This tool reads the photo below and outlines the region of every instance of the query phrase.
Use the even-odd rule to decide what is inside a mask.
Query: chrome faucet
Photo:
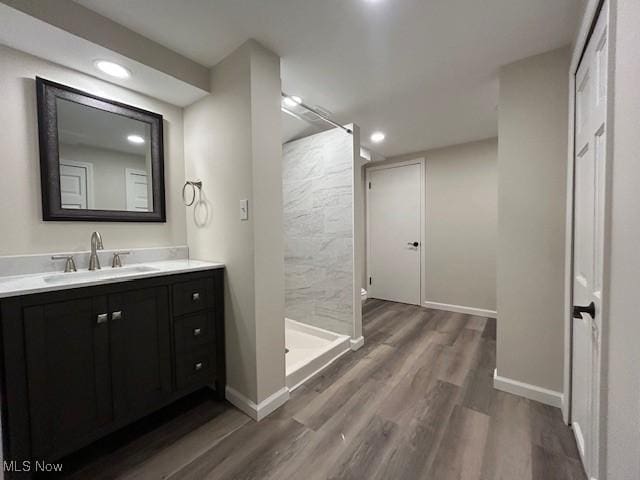
[[[100,233],[96,231],[92,233],[91,238],[91,252],[89,262],[89,270],[92,271],[97,269],[101,269],[99,258],[97,254],[97,250],[103,250],[103,245],[102,238]]]

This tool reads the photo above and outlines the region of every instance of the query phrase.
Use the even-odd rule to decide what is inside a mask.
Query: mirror
[[[98,97],[39,78],[37,82],[42,185],[43,189],[43,216],[45,220],[139,221],[165,221],[164,198],[162,119],[160,115]]]

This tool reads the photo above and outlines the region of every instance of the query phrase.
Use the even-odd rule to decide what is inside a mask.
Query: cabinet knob
[[[97,317],[97,324],[99,324],[106,323],[108,320],[108,314],[104,313],[105,314],[98,314]]]
[[[196,292],[192,294],[192,301],[197,302],[200,300],[200,296],[199,292]]]
[[[201,362],[199,362],[194,365],[194,370],[197,371],[201,370],[203,367],[203,363]]]
[[[122,311],[116,311],[112,313],[112,320],[120,320],[122,317]]]
[[[193,331],[193,335],[195,336],[199,336],[201,333],[201,328],[194,328]]]

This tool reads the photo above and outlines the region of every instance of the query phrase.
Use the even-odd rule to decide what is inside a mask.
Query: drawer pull
[[[196,292],[192,294],[192,301],[194,302],[198,302],[200,299],[200,293],[198,292]]]
[[[105,314],[98,314],[97,317],[97,324],[99,324],[106,323],[108,320],[108,314],[104,313]]]
[[[120,320],[122,317],[122,311],[117,311],[112,313],[112,320]]]
[[[199,362],[194,365],[194,370],[197,371],[201,370],[203,367],[203,363],[201,362]]]
[[[193,331],[193,335],[196,336],[202,335],[201,334],[201,328],[194,328]]]

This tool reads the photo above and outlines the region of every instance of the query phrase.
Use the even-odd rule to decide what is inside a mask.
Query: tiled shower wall
[[[285,316],[291,319],[345,335],[353,335],[353,291],[354,287],[353,218],[353,172],[355,155],[353,137],[338,128],[285,144],[283,148],[283,185],[285,252]]]

